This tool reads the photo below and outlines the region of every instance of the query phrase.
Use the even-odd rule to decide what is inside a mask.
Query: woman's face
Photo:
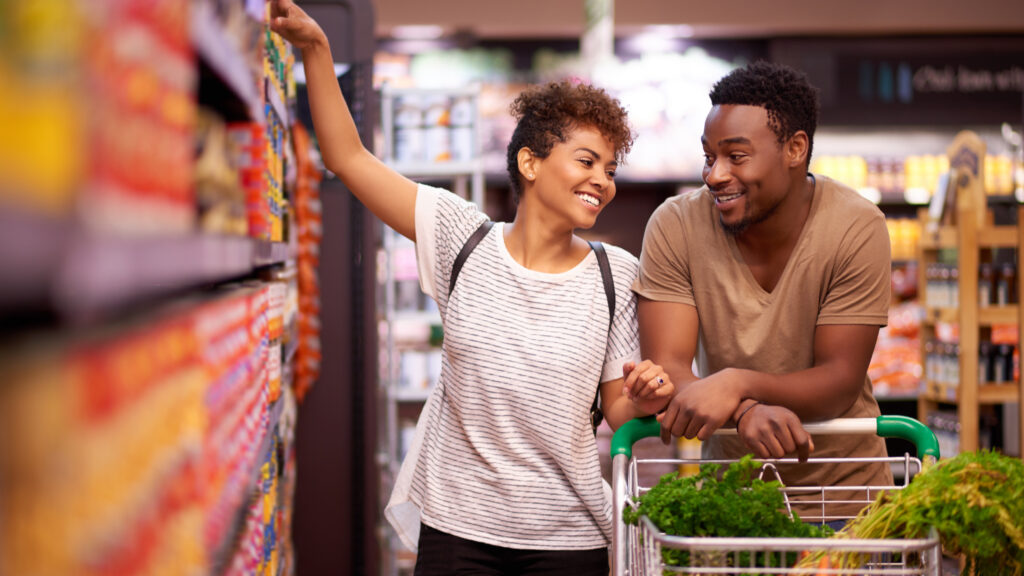
[[[616,190],[614,178],[618,165],[613,144],[595,128],[588,126],[571,129],[565,142],[556,142],[546,158],[538,159],[534,176],[534,194],[536,202],[556,214],[563,215],[573,228],[591,228],[595,223],[598,215],[614,197]]]

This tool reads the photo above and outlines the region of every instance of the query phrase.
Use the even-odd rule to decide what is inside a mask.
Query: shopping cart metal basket
[[[615,433],[612,440],[612,475],[614,524],[612,570],[614,576],[639,576],[669,574],[734,575],[758,574],[849,575],[868,576],[891,575],[938,576],[941,559],[939,540],[933,529],[926,538],[910,539],[683,537],[663,534],[648,517],[641,517],[638,526],[625,525],[622,510],[651,488],[638,485],[644,465],[728,463],[733,461],[672,459],[640,460],[632,457],[632,447],[638,440],[660,435],[660,424],[652,417],[629,421]],[[870,504],[882,491],[902,489],[921,468],[922,459],[933,461],[939,457],[938,443],[933,433],[917,420],[901,416],[881,416],[877,418],[838,419],[804,426],[811,435],[840,434],[857,434],[906,439],[916,446],[917,456],[847,459],[827,458],[809,459],[808,464],[885,462],[894,468],[894,477],[900,477],[898,468],[903,468],[902,481],[892,486],[841,487],[845,497],[840,501],[829,497],[830,491],[841,489],[824,486],[782,486],[785,499],[799,495],[805,505],[809,502],[821,509],[820,515],[802,515],[803,521],[824,522],[851,518],[831,509],[836,502]],[[847,555],[859,559],[855,568],[825,566],[810,568],[786,566],[781,557],[816,552]],[[689,566],[666,565],[662,560],[662,548],[686,550],[690,559]],[[761,460],[763,474],[770,474],[765,480],[777,479],[776,465],[797,463],[796,459]],[[736,434],[735,429],[722,428],[716,434]],[[848,495],[858,494],[852,501]]]

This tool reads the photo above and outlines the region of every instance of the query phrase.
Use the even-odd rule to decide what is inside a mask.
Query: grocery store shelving
[[[955,410],[957,448],[961,451],[971,451],[982,447],[980,428],[980,407],[990,405],[1016,405],[1018,422],[1024,406],[1020,401],[1024,392],[1019,377],[990,380],[985,371],[979,372],[979,353],[984,333],[998,326],[1015,326],[1016,340],[1020,344],[1024,320],[1021,315],[1024,310],[1024,285],[1018,282],[1005,305],[979,304],[979,265],[991,258],[994,250],[1005,250],[1011,252],[1014,267],[1019,270],[1024,252],[1024,207],[1015,206],[1017,226],[997,225],[982,184],[983,173],[979,164],[964,159],[985,157],[985,144],[973,133],[965,130],[955,138],[948,151],[951,169],[956,175],[956,185],[947,193],[954,194],[942,215],[921,213],[923,231],[918,248],[918,285],[924,301],[928,302],[930,286],[926,272],[928,265],[940,261],[940,252],[956,252],[955,302],[938,302],[946,307],[927,307],[922,324],[922,357],[927,358],[926,344],[936,338],[941,324],[958,325],[956,340],[958,347],[956,378],[931,379],[927,370],[918,404],[918,419],[925,422],[943,409]]]
[[[398,387],[393,390],[392,395],[393,399],[398,402],[417,403],[426,402],[431,392],[431,389],[417,389],[405,387]]]
[[[269,86],[269,79],[264,84],[264,90],[268,101],[280,120],[282,124],[286,126],[290,125],[289,112],[279,93]]]
[[[96,12],[87,0],[73,0],[62,18],[13,21],[13,36],[46,45],[69,34],[109,41],[87,50],[62,45],[68,66],[57,70],[83,104],[80,117],[57,119],[76,128],[30,135],[19,129],[9,135],[15,146],[42,139],[70,158],[65,178],[47,188],[27,179],[0,182],[0,319],[2,327],[0,417],[7,441],[0,445],[0,573],[246,574],[294,574],[290,524],[294,478],[295,380],[309,388],[320,374],[308,354],[319,349],[318,294],[311,282],[299,287],[297,271],[320,240],[320,229],[299,239],[319,205],[318,174],[307,170],[300,181],[295,167],[311,163],[308,141],[294,154],[292,134],[305,132],[289,123],[291,50],[263,22],[266,0],[230,3],[198,0],[108,6]],[[279,78],[273,83],[260,73],[259,58],[276,63]],[[28,85],[49,73],[27,68],[13,78]],[[278,47],[274,57],[248,41],[258,36]],[[277,219],[269,233],[256,228],[265,210]],[[56,154],[31,157],[57,173]],[[224,135],[228,126],[253,139],[233,142]],[[216,156],[217,168],[203,172],[201,160]],[[56,140],[71,135],[79,145],[62,148]],[[209,135],[211,124],[221,128],[219,139]]]
[[[448,178],[459,175],[472,175],[482,171],[482,163],[479,159],[475,161],[460,162],[454,161],[429,163],[425,162],[413,163],[390,163],[391,167],[397,171],[411,178]]]
[[[46,306],[71,319],[89,318],[121,305],[214,282],[229,280],[249,274],[256,268],[282,263],[295,257],[295,248],[289,244],[239,237],[205,234],[127,237],[88,232],[57,220],[6,211],[0,211],[0,225],[21,240],[16,243],[4,243],[0,250],[0,270],[19,271],[0,292],[0,310],[8,311],[26,304]]]
[[[190,16],[191,41],[201,60],[208,64],[241,101],[248,112],[250,119],[255,120],[262,118],[263,114],[260,103],[260,98],[252,72],[252,68],[243,53],[231,43],[214,14],[212,4],[207,2],[192,2]]]
[[[426,311],[419,310],[415,311],[395,311],[394,320],[397,322],[410,322],[418,324],[427,324],[435,326],[440,326],[442,322],[440,314],[436,310],[432,311]]]
[[[482,208],[485,204],[485,170],[480,150],[479,123],[479,86],[460,89],[432,89],[396,88],[386,85],[381,89],[381,121],[384,142],[382,160],[398,172],[414,180],[440,184]],[[380,373],[385,425],[380,443],[379,457],[382,463],[382,494],[388,494],[399,470],[408,439],[405,434],[412,414],[418,413],[431,394],[436,376],[412,377],[404,373],[403,365],[410,356],[423,363],[425,354],[439,354],[442,320],[436,307],[425,306],[422,301],[414,310],[399,304],[396,296],[399,282],[416,281],[410,266],[411,244],[405,243],[393,229],[385,228],[378,263],[384,305],[378,312],[379,328],[383,347]],[[469,154],[462,156],[452,153],[448,159],[429,160],[431,154],[404,156],[396,151],[401,140],[398,136],[399,128],[443,131],[452,127],[447,120],[432,119],[424,107],[415,114],[422,114],[418,122],[399,117],[398,108],[405,99],[421,102],[426,100],[453,102],[457,99],[468,100],[470,113],[462,117],[459,127],[470,130],[473,135]],[[414,563],[393,533],[387,531],[386,546],[390,556],[384,574],[400,574],[409,571]],[[410,384],[406,379],[417,380]]]

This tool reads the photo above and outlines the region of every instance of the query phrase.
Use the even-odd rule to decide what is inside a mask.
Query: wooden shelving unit
[[[980,406],[1016,403],[1020,416],[1024,416],[1024,385],[1019,377],[1008,383],[996,384],[979,382],[979,352],[981,330],[994,326],[1015,324],[1019,334],[1024,323],[1024,307],[1017,304],[995,307],[984,307],[979,305],[979,265],[984,254],[993,249],[1012,249],[1019,270],[1024,249],[1024,207],[1017,207],[1017,225],[996,226],[986,203],[982,182],[985,145],[975,134],[966,131],[959,134],[949,148],[950,166],[953,182],[949,188],[952,195],[941,222],[922,212],[923,230],[919,245],[919,284],[922,294],[927,290],[926,269],[929,264],[936,263],[940,251],[953,250],[957,252],[959,306],[955,308],[927,308],[923,326],[924,334],[933,334],[939,323],[957,324],[959,328],[959,384],[954,386],[927,380],[918,401],[918,417],[924,423],[928,414],[943,405],[955,406],[959,423],[959,443],[961,451],[972,451],[980,448],[979,435]],[[1017,302],[1024,302],[1024,284],[1018,282],[1015,288]],[[1018,430],[1020,439],[1024,445],[1024,430]],[[929,338],[923,335],[922,346]]]

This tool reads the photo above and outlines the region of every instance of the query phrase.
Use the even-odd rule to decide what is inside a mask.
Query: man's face
[[[705,160],[702,177],[715,199],[722,226],[730,234],[737,235],[769,218],[786,198],[789,180],[787,159],[775,133],[769,128],[767,111],[762,107],[743,105],[720,105],[712,108],[707,117],[702,138]]]

